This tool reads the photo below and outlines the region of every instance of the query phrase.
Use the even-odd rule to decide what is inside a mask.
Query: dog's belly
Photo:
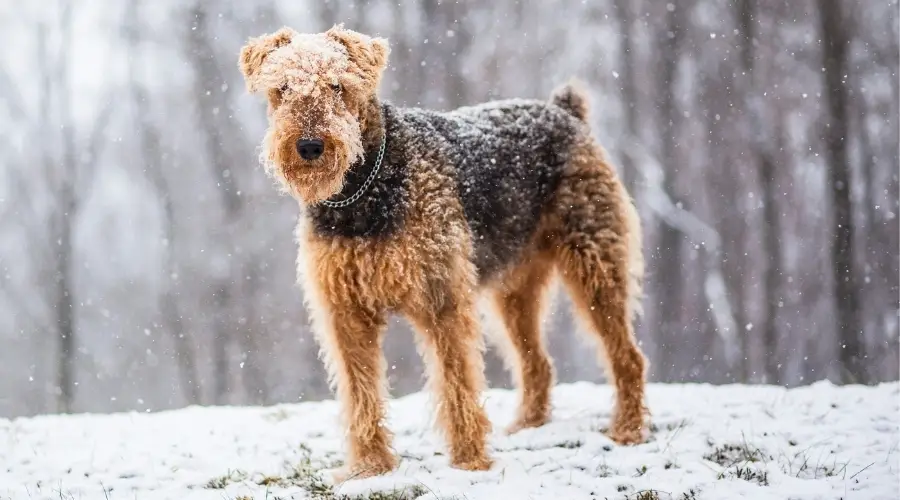
[[[571,144],[576,133],[575,119],[560,109],[540,101],[511,100],[464,108],[437,116],[432,123],[446,142],[448,159],[455,169],[459,195],[472,236],[479,281],[488,281],[519,258],[523,250],[532,240],[543,213],[558,185],[567,163]]]

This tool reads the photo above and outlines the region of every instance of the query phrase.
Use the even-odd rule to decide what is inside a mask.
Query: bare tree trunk
[[[48,171],[57,171],[56,194],[57,210],[53,217],[53,235],[56,245],[54,268],[56,284],[54,299],[58,340],[57,411],[65,413],[70,412],[74,403],[75,385],[75,355],[76,337],[74,311],[72,255],[73,251],[72,225],[79,209],[74,190],[78,176],[77,157],[75,150],[74,121],[72,117],[68,68],[72,26],[72,4],[66,1],[60,8],[59,29],[61,34],[60,53],[57,60],[55,86],[59,96],[58,107],[61,126],[62,151],[61,170],[50,167]],[[40,43],[45,43],[42,36]]]
[[[639,124],[639,103],[637,79],[637,62],[632,41],[635,31],[633,26],[635,18],[633,11],[633,2],[626,0],[616,0],[616,10],[622,35],[621,52],[621,82],[623,105],[625,109],[625,122],[623,126],[628,136],[619,140],[640,140]],[[624,146],[621,150],[621,173],[627,190],[634,199],[635,204],[640,208],[643,200],[639,197],[643,191],[638,189],[638,169],[631,155],[626,153],[628,146]],[[659,331],[655,329],[648,331],[649,321],[637,325],[639,336],[648,338],[656,344],[652,347],[654,353],[660,352],[659,345],[660,338]],[[659,375],[655,366],[651,364],[651,368],[648,374],[651,380],[659,380]]]
[[[225,280],[221,280],[215,288],[214,301],[215,318],[213,320],[213,327],[214,339],[212,344],[213,364],[213,403],[218,404],[225,404],[230,390],[230,364],[228,354],[231,338],[229,324],[229,318],[224,315],[230,302],[230,284]]]
[[[775,179],[776,173],[774,162],[772,156],[769,152],[761,152],[759,169],[763,198],[763,226],[762,230],[763,246],[767,266],[764,274],[763,285],[765,296],[766,311],[763,322],[763,343],[766,349],[765,358],[765,367],[766,383],[781,385],[783,381],[780,366],[781,352],[778,347],[779,341],[777,326],[780,296],[781,256],[781,246],[779,241],[780,229],[780,215],[777,208],[777,187]]]
[[[209,39],[207,13],[202,3],[196,3],[190,10],[190,25],[188,29],[188,38],[187,55],[196,71],[194,81],[194,94],[199,104],[200,124],[206,137],[204,146],[222,197],[228,219],[232,220],[236,218],[243,205],[236,182],[235,172],[228,170],[229,158],[228,153],[231,146],[229,140],[236,138],[224,133],[219,124],[227,119],[229,102],[226,85],[228,81],[218,64],[214,49]]]
[[[616,0],[616,9],[622,35],[621,39],[622,75],[621,81],[624,103],[626,109],[624,126],[629,136],[638,137],[637,128],[638,112],[637,89],[635,75],[635,61],[632,44],[632,25],[634,21],[634,16],[632,12],[632,3],[628,0]],[[622,167],[624,183],[630,193],[635,193],[636,175],[635,168],[629,155],[622,155]]]
[[[189,404],[197,404],[201,402],[201,389],[195,354],[187,332],[184,328],[182,318],[175,291],[178,286],[178,279],[171,278],[162,297],[160,306],[166,328],[171,336],[175,347],[175,360],[178,366],[180,377],[180,384],[185,393],[186,398]],[[166,269],[175,269],[174,259],[171,254],[173,250],[168,248],[165,265]]]
[[[59,6],[58,30],[60,34],[60,49],[54,58],[46,45],[46,29],[42,23],[38,28],[39,73],[42,96],[40,110],[42,122],[48,131],[59,130],[59,136],[50,133],[43,155],[43,170],[56,204],[48,222],[53,274],[53,286],[48,300],[53,306],[57,341],[56,406],[58,412],[71,412],[75,400],[77,330],[75,309],[74,256],[74,240],[73,227],[80,212],[79,188],[87,187],[87,182],[93,172],[93,165],[104,142],[102,135],[106,128],[112,108],[109,103],[101,109],[85,144],[77,144],[75,119],[72,110],[73,90],[69,73],[73,26],[72,17],[73,1],[62,1]],[[49,150],[55,147],[61,150],[61,158],[54,158]],[[54,108],[58,113],[55,124],[51,112]],[[59,144],[53,144],[53,139],[59,137]],[[55,106],[51,102],[56,96]]]
[[[147,161],[146,169],[163,204],[163,236],[165,243],[163,268],[166,275],[163,281],[164,290],[160,299],[160,312],[162,316],[162,323],[171,337],[175,348],[174,356],[179,370],[180,384],[189,404],[201,403],[201,389],[195,353],[192,344],[192,335],[184,328],[183,317],[177,295],[180,284],[180,276],[175,254],[176,242],[174,209],[171,198],[171,190],[161,170],[162,166],[156,161]],[[147,158],[154,152],[159,153],[158,133],[150,123],[143,123],[141,127],[143,157]]]
[[[438,99],[433,97],[442,95],[444,78],[437,79],[435,72],[440,69],[438,60],[439,54],[437,44],[431,42],[421,45],[420,53],[423,61],[418,65],[419,75],[416,80],[420,82],[419,97],[422,105],[433,106]],[[420,22],[423,26],[436,27],[439,17],[439,7],[438,0],[420,0],[421,16]]]
[[[465,7],[462,0],[457,0],[450,2],[446,2],[441,5],[444,14],[444,18],[445,36],[443,46],[444,56],[450,77],[447,92],[447,100],[448,108],[452,109],[468,103],[469,90],[467,77],[464,73],[463,59],[471,43],[471,35],[465,23]]]
[[[240,375],[250,404],[265,404],[269,401],[268,389],[263,369],[263,361],[260,355],[260,346],[259,337],[263,335],[262,326],[258,320],[255,297],[259,286],[259,268],[251,263],[242,275],[246,275],[244,282],[245,288],[242,292],[244,299],[243,331],[237,336],[242,350],[243,367]]]
[[[55,308],[58,339],[57,402],[57,411],[64,413],[70,412],[74,401],[75,387],[75,365],[74,360],[76,343],[73,304],[72,273],[72,235],[71,220],[75,213],[75,204],[72,200],[73,196],[69,187],[65,187],[58,194],[62,197],[58,201],[62,206],[56,217],[56,229],[55,233],[58,238],[58,247],[56,251],[55,270],[56,287]]]
[[[671,225],[661,222],[659,226],[659,254],[656,260],[658,264],[659,296],[660,340],[657,344],[659,349],[659,376],[662,381],[672,381],[676,376],[676,365],[675,349],[680,343],[684,328],[682,313],[685,304],[683,291],[685,279],[681,233]],[[679,46],[683,31],[681,11],[685,8],[680,6],[668,13],[666,25],[660,37],[662,73],[659,83],[660,130],[662,135],[661,156],[667,167],[662,188],[679,203],[680,199],[675,188],[676,173],[679,168],[675,137],[676,106],[674,90],[680,51]]]
[[[761,230],[766,267],[763,277],[763,287],[766,307],[762,328],[762,336],[765,349],[764,370],[766,383],[781,384],[780,354],[777,324],[780,295],[780,280],[782,265],[780,238],[781,230],[781,219],[778,209],[777,187],[774,154],[773,134],[766,134],[766,130],[775,130],[778,136],[781,116],[761,117],[760,104],[754,94],[760,86],[755,49],[756,27],[759,23],[755,0],[741,0],[739,4],[739,23],[742,36],[741,56],[744,68],[748,74],[749,84],[745,90],[745,116],[749,117],[747,129],[751,137],[751,144],[758,159],[758,169],[763,200],[763,223]],[[742,335],[745,347],[749,347],[749,331]],[[749,375],[747,366],[744,367],[745,375]]]
[[[738,25],[741,31],[741,59],[749,81],[745,86],[745,117],[750,118],[746,121],[750,129],[754,131],[755,123],[753,104],[748,97],[755,89],[755,81],[753,77],[755,51],[754,47],[755,31],[755,23],[759,23],[754,13],[753,4],[754,0],[741,0],[738,4]],[[752,360],[751,356],[752,346],[751,338],[752,334],[752,327],[748,327],[747,315],[745,311],[745,295],[741,291],[738,308],[741,312],[738,324],[741,329],[739,333],[742,355],[740,378],[741,382],[746,383],[750,381],[752,371]],[[738,289],[743,290],[743,285],[739,284]],[[752,156],[749,162],[752,166],[753,161]],[[743,281],[743,276],[739,277]]]
[[[393,81],[396,82],[398,92],[393,93],[394,100],[403,105],[413,97],[413,69],[415,65],[410,56],[410,36],[405,19],[406,3],[396,2],[391,2],[392,26],[391,53],[390,70],[393,74]]]
[[[868,377],[859,311],[859,289],[855,279],[853,254],[854,226],[852,215],[850,161],[847,143],[848,137],[847,111],[848,97],[845,80],[847,60],[846,54],[849,42],[842,19],[843,2],[839,0],[821,0],[819,12],[822,41],[822,66],[824,70],[825,86],[824,99],[828,110],[825,135],[826,159],[831,194],[832,228],[831,256],[835,287],[835,311],[840,342],[839,358],[842,366],[842,381],[846,383],[867,383]]]
[[[224,224],[221,246],[233,246],[233,224],[239,220],[244,204],[237,184],[236,173],[229,168],[231,158],[244,157],[243,137],[229,123],[229,88],[226,84],[228,80],[222,72],[210,37],[206,6],[201,2],[195,2],[190,9],[190,23],[187,34],[186,55],[195,69],[194,94],[199,104],[199,125],[205,137],[204,147],[223,202]],[[224,402],[229,391],[230,363],[228,356],[229,346],[232,340],[235,307],[233,303],[233,281],[230,277],[234,269],[241,268],[232,261],[240,257],[231,256],[226,275],[214,278],[212,286],[213,294],[213,330],[215,338],[213,344],[214,388],[213,393],[216,404]]]
[[[149,116],[148,96],[137,75],[136,61],[140,59],[138,44],[142,35],[137,1],[133,0],[129,4],[126,23],[129,37],[131,54],[128,67],[132,100],[135,107],[135,121],[139,126],[140,160],[143,164],[143,170],[149,177],[162,204],[163,212],[163,239],[165,243],[163,292],[160,298],[160,311],[164,327],[172,339],[175,349],[174,358],[178,368],[181,387],[189,404],[199,404],[201,396],[195,356],[183,324],[182,317],[176,293],[179,286],[178,268],[175,256],[176,241],[174,209],[171,197],[171,188],[167,180],[161,163],[162,149],[159,131]]]
[[[860,157],[860,174],[864,184],[862,206],[864,221],[862,255],[856,252],[855,257],[864,265],[866,282],[862,291],[860,313],[863,319],[862,331],[873,330],[876,339],[884,338],[885,347],[872,353],[870,375],[872,382],[885,379],[885,374],[889,373],[887,380],[895,378],[897,358],[897,343],[896,326],[893,332],[883,332],[881,312],[890,307],[897,308],[898,273],[896,264],[896,240],[892,243],[892,234],[897,235],[896,224],[882,215],[896,207],[897,197],[895,186],[896,175],[888,175],[886,179],[879,178],[879,173],[886,165],[891,173],[897,171],[896,151],[883,156],[873,145],[873,139],[867,123],[871,115],[864,99],[860,98],[853,107],[855,123],[851,126],[857,139]],[[874,68],[888,68],[898,59],[897,45],[893,44],[894,49],[887,54],[872,48],[872,61],[848,75],[853,80],[853,95],[862,96],[866,91],[866,78]],[[849,24],[859,42],[871,46],[877,41],[869,38],[857,15]],[[882,190],[893,194],[892,206],[882,207]],[[898,85],[891,85],[891,97],[887,100],[897,107]],[[896,123],[886,129],[896,137]],[[855,17],[848,13],[848,17]]]

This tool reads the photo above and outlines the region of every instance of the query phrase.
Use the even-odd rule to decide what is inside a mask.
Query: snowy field
[[[582,383],[556,387],[554,421],[543,428],[505,437],[500,431],[512,418],[516,400],[513,392],[492,389],[485,400],[495,427],[492,443],[496,464],[490,472],[474,473],[451,469],[431,423],[427,395],[415,394],[392,402],[390,427],[396,432],[395,447],[402,460],[399,470],[390,476],[331,485],[324,469],[338,465],[342,454],[335,402],[291,404],[264,408],[193,408],[149,414],[50,416],[0,421],[0,499],[99,499],[176,500],[319,499],[604,499],[898,499],[898,420],[900,385],[896,382],[873,387],[838,387],[824,382],[792,390],[760,386],[650,385],[648,398],[653,417],[651,441],[636,447],[618,447],[600,432],[610,418],[611,388]]]

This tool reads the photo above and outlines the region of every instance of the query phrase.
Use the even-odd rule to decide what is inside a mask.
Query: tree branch
[[[622,142],[625,155],[629,157],[644,180],[642,199],[658,218],[668,226],[681,232],[696,245],[703,247],[706,258],[706,275],[704,281],[704,293],[714,320],[717,332],[722,339],[726,361],[733,368],[740,355],[736,336],[737,327],[726,284],[722,267],[722,241],[717,231],[711,226],[692,213],[677,206],[663,187],[665,177],[664,169],[659,161],[643,147],[637,139],[627,135]]]

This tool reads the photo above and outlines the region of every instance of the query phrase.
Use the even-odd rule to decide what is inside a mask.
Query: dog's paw
[[[392,455],[389,456],[372,459],[349,465],[336,469],[331,470],[330,474],[334,484],[342,483],[348,480],[357,479],[363,479],[389,473],[397,467],[397,459]]]
[[[645,443],[647,436],[644,427],[639,424],[635,425],[627,424],[617,424],[612,427],[607,434],[610,439],[621,445],[633,445]]]
[[[521,418],[517,419],[505,429],[505,434],[510,435],[525,429],[532,428],[537,428],[543,426],[550,420],[549,416],[541,416],[543,417]]]
[[[455,460],[451,463],[454,468],[471,471],[487,471],[493,466],[493,460],[487,456],[480,457],[462,460]]]

